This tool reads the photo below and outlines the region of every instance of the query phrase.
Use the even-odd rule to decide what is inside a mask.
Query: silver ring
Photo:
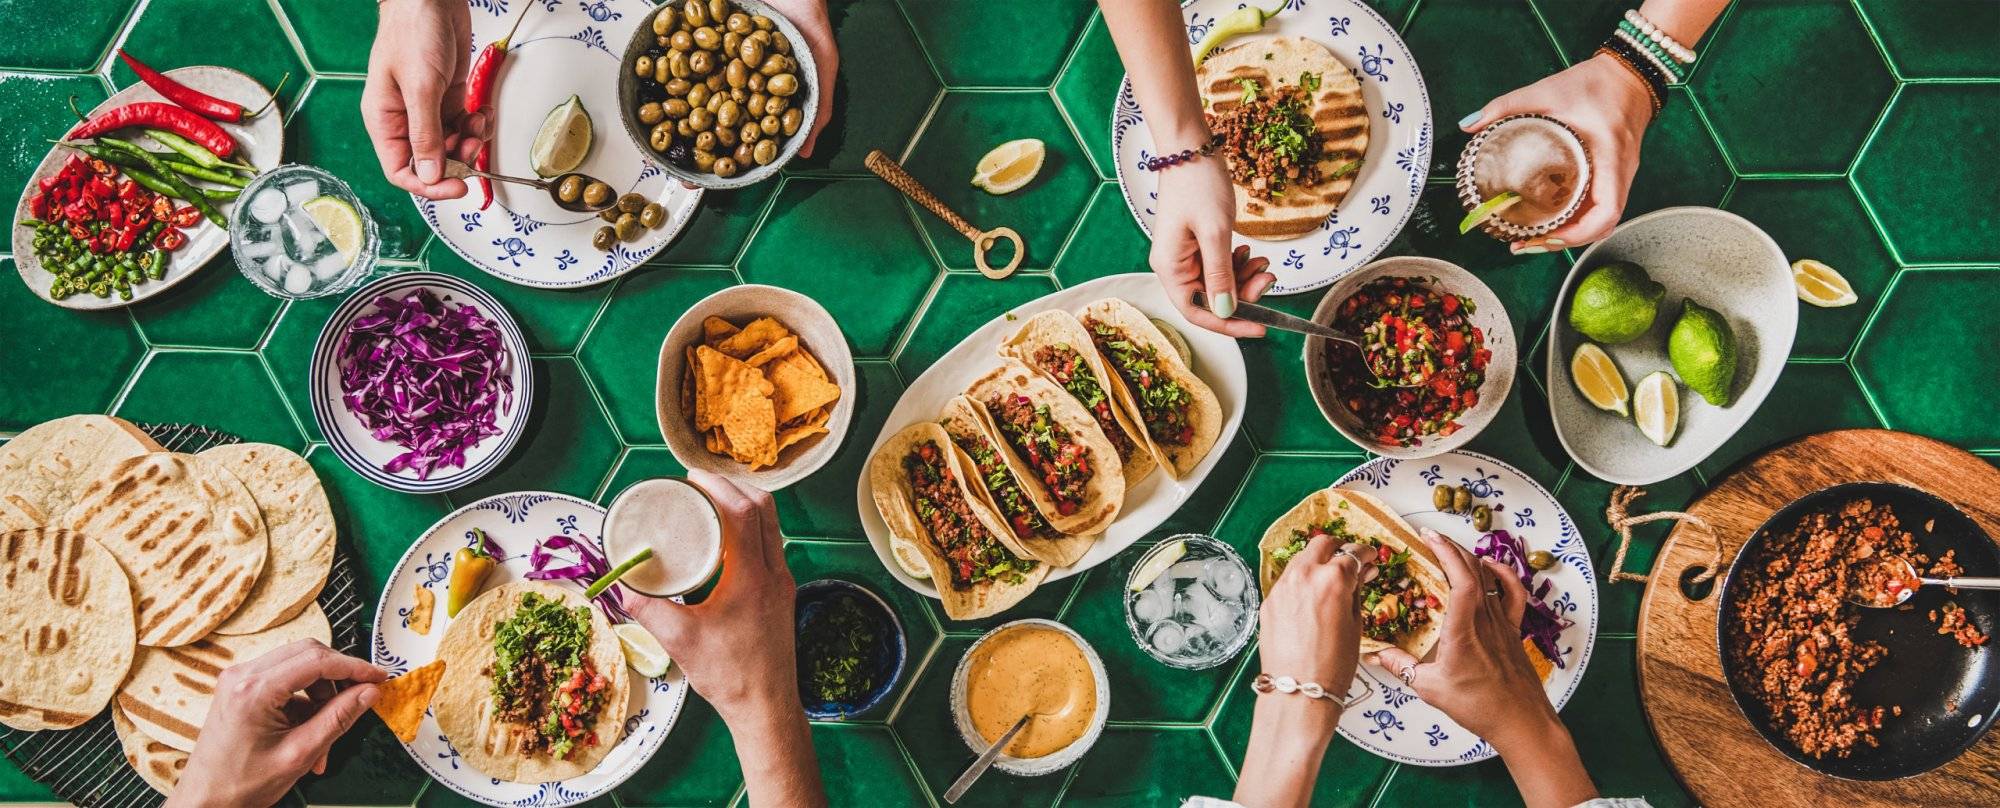
[[[1346,547],[1343,547],[1336,551],[1336,557],[1342,556],[1353,559],[1356,563],[1355,569],[1357,573],[1365,566],[1364,562],[1360,559],[1358,555]]]
[[[1410,663],[1403,666],[1398,673],[1399,678],[1408,686],[1414,686],[1414,675],[1415,663]]]
[[[1501,591],[1498,586],[1485,590],[1485,594],[1489,597],[1500,597]]]

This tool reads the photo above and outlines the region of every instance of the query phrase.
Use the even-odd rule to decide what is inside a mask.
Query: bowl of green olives
[[[648,157],[672,177],[702,188],[721,189],[743,187],[775,175],[797,152],[821,102],[813,56],[798,28],[761,0],[672,0],[655,8],[638,27],[625,52],[619,82],[623,127]]]

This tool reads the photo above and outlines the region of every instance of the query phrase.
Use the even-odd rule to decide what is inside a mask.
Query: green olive
[[[764,135],[757,122],[752,121],[743,123],[739,133],[739,137],[743,142],[753,144],[762,139]]]
[[[657,35],[665,36],[670,34],[676,27],[678,16],[675,9],[670,6],[661,8],[653,18],[651,26],[653,32]]]
[[[727,128],[717,128],[715,131],[717,139],[723,148],[729,148],[733,149],[737,144],[739,139],[736,130]]]
[[[691,83],[684,79],[672,79],[662,84],[663,88],[670,97],[677,96],[684,96],[691,88]]]
[[[776,159],[779,150],[776,140],[767,139],[758,142],[753,150],[753,160],[758,166],[768,165]]]
[[[760,73],[752,72],[748,75],[745,87],[749,91],[753,93],[762,93],[765,89],[765,84],[766,78]]]
[[[1528,553],[1526,560],[1531,569],[1540,571],[1550,569],[1556,564],[1556,558],[1546,550],[1535,550]]]
[[[698,50],[688,56],[688,65],[691,72],[698,76],[707,76],[716,69],[715,58],[711,52],[703,50]]]
[[[618,239],[615,228],[611,226],[604,226],[597,229],[593,236],[592,243],[593,247],[601,251],[609,252]]]
[[[698,152],[712,152],[716,149],[717,143],[715,136],[713,132],[703,132],[695,136],[694,143],[694,149]]]
[[[727,86],[720,72],[713,72],[706,77],[702,83],[706,85],[712,92],[718,92],[724,90]]]
[[[691,108],[700,108],[705,106],[711,94],[710,90],[704,85],[696,84],[689,89],[685,96],[685,102]]]
[[[583,199],[587,207],[598,208],[612,203],[614,190],[608,184],[601,182],[590,182],[583,191]]]
[[[774,136],[779,134],[782,130],[782,120],[777,116],[766,114],[758,122],[759,127],[763,134],[767,136]]]
[[[693,159],[695,166],[698,171],[707,172],[711,171],[714,163],[717,159],[712,152],[696,150],[693,154]]]
[[[1454,490],[1452,512],[1465,513],[1471,509],[1472,503],[1472,496],[1469,490],[1463,487],[1456,487]]]
[[[687,78],[692,75],[689,57],[685,51],[675,50],[669,53],[668,62],[670,75],[675,78]]]
[[[654,151],[664,153],[672,146],[676,127],[674,123],[662,121],[652,127],[649,134],[649,144]]]
[[[725,82],[733,88],[741,88],[746,85],[750,71],[741,59],[731,59],[724,68]]]
[[[686,117],[675,121],[675,131],[678,136],[685,138],[690,138],[695,136],[696,132],[692,127]]]
[[[740,167],[746,167],[752,164],[754,157],[754,147],[748,142],[738,144],[731,156],[732,160]]]
[[[753,27],[759,31],[765,32],[769,32],[773,30],[775,26],[772,20],[764,15],[759,14],[752,16],[751,21]]]
[[[665,221],[665,209],[659,204],[654,202],[644,205],[639,214],[639,219],[642,225],[650,229],[657,229]]]
[[[688,27],[698,27],[704,25],[709,21],[708,10],[705,3],[700,0],[687,0],[682,9],[685,23]]]
[[[787,58],[780,54],[774,54],[767,55],[765,60],[759,65],[758,71],[767,77],[773,77],[782,73],[789,72],[787,66]]]
[[[620,213],[615,207],[609,207],[601,210],[597,214],[598,218],[607,223],[615,223]]]
[[[659,123],[664,118],[663,105],[657,102],[648,102],[640,106],[637,111],[637,117],[643,124],[650,125]]]
[[[790,73],[781,73],[770,78],[767,84],[767,89],[771,94],[779,96],[790,96],[797,92],[798,86],[796,77]]]
[[[725,20],[725,28],[732,33],[746,34],[754,30],[749,15],[741,12],[736,12],[728,15]]]
[[[790,98],[788,97],[774,95],[767,98],[765,110],[766,114],[780,114],[790,108]]]
[[[643,78],[651,76],[654,72],[654,60],[652,56],[642,55],[637,58],[634,64],[634,71],[635,75]]]
[[[659,48],[664,49],[668,47],[670,41],[667,36],[656,36],[655,40]]]
[[[723,35],[721,51],[724,55],[735,54],[740,47],[744,35],[734,32],[730,32]]]
[[[751,66],[763,64],[766,54],[766,44],[753,37],[744,39],[735,52],[745,64]]]
[[[728,93],[728,97],[740,104],[747,104],[749,98],[749,94],[744,88],[738,87],[732,87]]]
[[[766,114],[764,108],[765,102],[767,97],[760,93],[752,93],[744,103],[746,112],[752,116],[761,118]]]
[[[694,50],[694,41],[692,35],[687,31],[677,31],[670,36],[669,46],[671,50],[684,52]]]
[[[1492,513],[1490,508],[1483,503],[1472,508],[1471,519],[1473,527],[1482,533],[1492,529]]]
[[[1433,502],[1434,508],[1440,511],[1451,511],[1454,499],[1453,486],[1439,484],[1433,487]]]
[[[645,232],[645,228],[641,225],[636,215],[629,213],[622,213],[614,226],[616,235],[620,241],[629,242],[635,241]]]
[[[677,80],[672,75],[671,69],[672,59],[670,54],[654,60],[652,79],[663,86]]]
[[[709,20],[719,22],[726,18],[730,11],[730,6],[727,0],[708,0],[708,4]]]
[[[788,55],[792,53],[792,45],[787,36],[782,32],[773,30],[771,38],[771,45],[772,49],[779,53]]]
[[[645,197],[636,193],[627,193],[619,197],[617,204],[619,211],[627,213],[636,213],[648,203]]]
[[[582,194],[584,183],[582,176],[572,174],[562,178],[557,187],[557,195],[560,200],[567,203],[574,203]]]
[[[802,111],[796,108],[785,110],[781,117],[782,131],[788,136],[796,134],[801,127],[803,122]]]
[[[696,47],[703,50],[712,51],[718,49],[721,43],[721,35],[712,27],[702,27],[694,30],[692,38]]]
[[[712,91],[704,106],[711,114],[718,113],[724,102],[730,100],[726,93],[718,91]]]
[[[732,100],[725,100],[716,111],[716,123],[722,127],[731,127],[738,126],[742,117],[741,105]]]
[[[709,130],[713,124],[713,114],[703,107],[696,107],[690,111],[687,121],[691,129],[697,132]]]
[[[662,111],[665,117],[673,119],[681,119],[686,117],[691,109],[691,106],[685,98],[670,98],[661,104]]]
[[[737,173],[738,165],[732,157],[717,157],[711,168],[712,172],[719,177],[724,178],[732,177]]]

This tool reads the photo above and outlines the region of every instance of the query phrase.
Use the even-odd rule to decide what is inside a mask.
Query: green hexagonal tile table
[[[222,257],[191,282],[129,310],[87,314],[45,306],[13,281],[12,244],[0,243],[0,437],[67,412],[113,412],[139,420],[192,420],[303,450],[326,484],[363,586],[376,592],[410,540],[438,517],[483,494],[534,487],[605,501],[634,480],[684,471],[665,448],[654,413],[654,370],[660,338],[691,301],[738,282],[770,283],[814,296],[840,320],[858,360],[854,423],[828,466],[778,495],[788,563],[799,578],[843,577],[881,590],[910,632],[910,670],[888,708],[812,730],[835,805],[931,805],[969,758],[945,708],[950,671],[973,638],[999,620],[951,622],[934,602],[899,586],[867,545],[853,493],[868,447],[906,385],[978,324],[1055,289],[1145,267],[1148,245],[1114,183],[1108,110],[1123,70],[1101,16],[1087,0],[829,0],[843,70],[830,94],[836,111],[815,152],[767,184],[706,195],[685,236],[632,275],[577,291],[536,290],[496,281],[441,247],[408,199],[381,177],[358,110],[376,8],[328,0],[206,4],[191,0],[0,0],[0,17],[39,33],[0,47],[0,96],[18,135],[0,150],[0,188],[19,188],[75,94],[87,106],[134,78],[109,52],[122,43],[169,67],[215,60],[274,83],[285,72],[289,159],[320,164],[350,181],[382,226],[384,273],[426,268],[463,277],[496,294],[523,324],[540,395],[523,447],[488,480],[449,495],[407,496],[373,486],[345,467],[326,445],[307,403],[307,360],[334,301],[280,302],[257,293]],[[2000,457],[2000,432],[1982,415],[2000,371],[2000,224],[1994,141],[2000,134],[2000,19],[1990,3],[1823,0],[1742,4],[1718,23],[1693,74],[1645,137],[1627,215],[1678,204],[1720,205],[1763,225],[1789,258],[1819,258],[1842,270],[1861,298],[1852,308],[1802,310],[1793,362],[1755,419],[1704,464],[1652,488],[1649,508],[1682,507],[1743,459],[1796,435],[1837,427],[1881,426],[1922,432]],[[1054,617],[1080,630],[1106,658],[1113,687],[1110,730],[1077,767],[1045,778],[990,776],[967,802],[1012,805],[1168,805],[1192,793],[1228,794],[1248,735],[1255,650],[1208,672],[1167,670],[1138,651],[1120,617],[1119,588],[1141,550],[1178,531],[1210,532],[1249,552],[1265,525],[1301,496],[1368,459],[1326,425],[1304,388],[1298,337],[1276,334],[1243,345],[1255,409],[1211,476],[1172,519],[1105,566],[1046,587],[1006,616]],[[1599,516],[1612,487],[1571,464],[1553,435],[1540,368],[1569,254],[1514,256],[1484,237],[1459,238],[1448,174],[1465,137],[1449,125],[1495,96],[1588,56],[1628,2],[1608,0],[1372,0],[1420,59],[1439,133],[1429,190],[1389,253],[1444,257],[1478,272],[1510,307],[1528,372],[1475,447],[1525,470],[1554,492],[1580,526],[1602,579],[1618,541]],[[1603,791],[1674,807],[1692,802],[1651,742],[1635,685],[1638,588],[1603,584],[1601,641],[1566,719]],[[1338,742],[1322,768],[1314,805],[1512,804],[1518,799],[1499,762],[1443,770],[1397,764]],[[601,805],[726,806],[744,803],[733,742],[713,710],[696,700],[657,756]],[[459,797],[425,779],[372,717],[293,796],[312,805],[459,805]],[[881,148],[980,225],[1013,224],[1029,241],[1023,274],[997,283],[975,275],[963,239],[862,171],[862,157]],[[1041,177],[1015,195],[991,197],[964,182],[987,148],[1018,137],[1040,137],[1050,149]],[[0,801],[48,801],[48,790],[0,764]],[[1643,528],[1628,567],[1647,567],[1665,529]],[[1301,315],[1318,301],[1311,294],[1271,302]]]

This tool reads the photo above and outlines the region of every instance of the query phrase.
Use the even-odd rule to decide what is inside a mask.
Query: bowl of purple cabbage
[[[422,493],[449,491],[471,483],[497,468],[520,439],[534,396],[526,344],[519,327],[494,297],[468,282],[442,273],[397,273],[359,288],[330,315],[315,348],[310,380],[314,417],[333,451],[362,477],[393,490]]]

